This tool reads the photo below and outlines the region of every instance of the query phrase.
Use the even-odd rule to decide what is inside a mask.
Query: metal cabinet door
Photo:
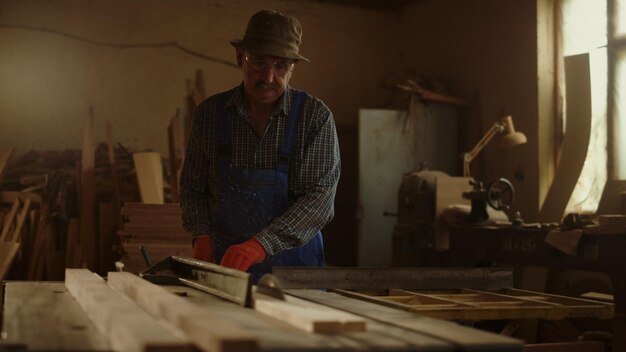
[[[419,169],[421,164],[426,165],[429,169],[443,171],[451,175],[457,174],[458,162],[456,109],[445,106],[425,106],[420,104],[416,114],[409,116],[406,111],[365,109],[359,110],[359,193],[357,219],[359,225],[358,248],[358,266],[386,267],[391,265],[392,245],[392,233],[397,217],[382,215],[386,211],[395,213],[397,208],[397,195],[404,173],[411,172]]]

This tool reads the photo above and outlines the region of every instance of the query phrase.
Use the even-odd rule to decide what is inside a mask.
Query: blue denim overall
[[[305,93],[296,90],[286,125],[283,144],[281,147],[276,169],[245,169],[231,166],[230,122],[224,108],[228,95],[224,94],[219,98],[217,107],[218,121],[217,127],[218,141],[217,155],[218,159],[219,194],[218,231],[214,239],[214,253],[216,261],[220,262],[227,248],[232,245],[241,243],[251,238],[262,229],[269,225],[273,219],[283,214],[289,208],[288,184],[289,162],[292,154],[296,129],[304,103]],[[289,249],[267,257],[264,262],[254,265],[248,270],[251,274],[252,281],[256,282],[263,274],[272,272],[272,266],[323,266],[325,262],[322,235],[319,231],[316,236],[303,246]]]

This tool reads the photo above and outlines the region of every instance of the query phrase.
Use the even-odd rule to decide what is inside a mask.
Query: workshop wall
[[[229,40],[241,37],[250,15],[261,8],[272,8],[298,17],[305,28],[301,52],[312,61],[298,65],[291,84],[322,98],[334,111],[337,122],[353,138],[355,133],[349,126],[355,126],[359,108],[374,106],[380,85],[389,75],[408,68],[451,83],[462,97],[473,101],[473,105],[460,113],[459,130],[468,132],[458,137],[462,150],[470,149],[495,120],[507,113],[514,115],[516,127],[528,136],[529,144],[503,152],[491,143],[472,164],[474,175],[486,181],[499,177],[509,178],[519,191],[515,206],[527,220],[535,219],[538,206],[538,154],[538,135],[537,2],[512,0],[422,0],[411,3],[401,11],[368,9],[329,2],[270,0],[249,1],[241,0],[189,1],[145,0],[78,1],[69,0],[0,1],[0,148],[15,147],[17,151],[80,148],[83,124],[89,104],[95,107],[97,138],[103,141],[105,120],[113,122],[114,140],[133,149],[152,149],[165,153],[167,147],[166,126],[176,110],[184,107],[185,83],[200,68],[204,73],[207,93],[212,94],[237,85],[241,78]],[[167,43],[176,43],[208,58],[202,58],[177,49]],[[345,154],[344,161],[354,169],[356,155]],[[344,175],[353,180],[356,171],[346,169]]]
[[[515,128],[527,134],[529,143],[509,149],[499,149],[494,139],[471,164],[473,177],[486,183],[502,176],[512,181],[518,193],[513,208],[520,211],[527,221],[536,219],[538,199],[538,129],[537,6],[536,1],[498,0],[454,0],[442,1],[430,0],[416,2],[406,7],[402,17],[404,50],[408,61],[412,63],[416,69],[445,81],[452,82],[461,96],[472,101],[472,106],[463,109],[459,123],[459,131],[467,131],[460,138],[461,151],[469,151],[489,128],[501,117],[510,114],[514,117]]]
[[[167,149],[166,127],[177,108],[184,108],[185,80],[192,78],[198,68],[204,72],[207,94],[213,94],[239,84],[242,75],[235,65],[234,49],[228,41],[242,36],[249,17],[259,9],[271,8],[299,17],[304,29],[301,53],[312,61],[298,65],[291,84],[322,98],[331,108],[338,123],[355,124],[359,107],[369,106],[375,88],[398,60],[397,34],[399,30],[398,14],[309,1],[245,1],[241,0],[193,1],[142,0],[82,1],[69,0],[47,1],[29,1],[9,0],[0,2],[0,148],[15,147],[18,151],[80,148],[83,124],[89,105],[94,105],[98,140],[103,140],[105,121],[112,120],[115,140],[132,149],[153,149],[164,153]],[[212,59],[204,59],[179,50],[167,43],[175,43]]]

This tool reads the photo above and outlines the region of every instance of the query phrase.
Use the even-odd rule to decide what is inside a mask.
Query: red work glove
[[[230,246],[225,253],[221,261],[220,265],[246,272],[253,264],[261,263],[265,258],[267,253],[260,243],[254,238],[237,245]]]
[[[213,263],[215,261],[214,258],[212,244],[210,236],[206,235],[202,235],[195,238],[193,245],[193,249],[192,256],[193,258]]]

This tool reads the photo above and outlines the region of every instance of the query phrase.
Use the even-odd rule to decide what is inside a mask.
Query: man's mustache
[[[279,86],[275,83],[266,83],[262,81],[257,81],[256,84],[257,87],[265,89],[277,89],[278,87]]]

